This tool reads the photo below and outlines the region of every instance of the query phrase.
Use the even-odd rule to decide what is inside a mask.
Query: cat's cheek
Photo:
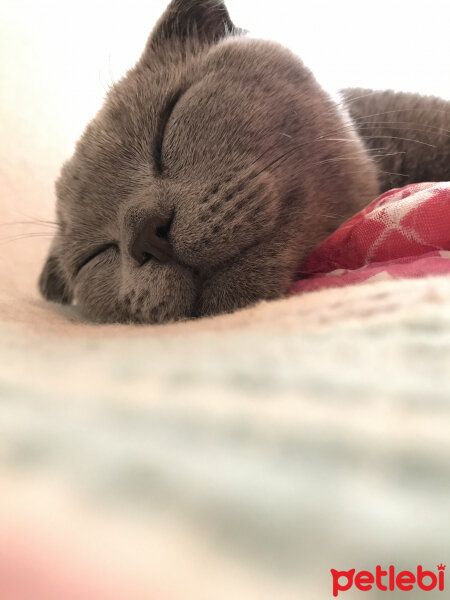
[[[297,253],[294,244],[286,244],[286,232],[279,230],[271,239],[250,248],[223,269],[219,270],[204,282],[197,305],[197,316],[206,316],[224,313],[229,313],[254,304],[263,300],[273,300],[281,297],[286,293],[294,278],[298,266]]]
[[[75,282],[74,291],[74,305],[83,318],[97,322],[109,322],[118,320],[120,314],[115,291],[118,287],[119,281],[119,276],[118,269],[108,262],[95,260],[90,264],[86,265],[78,275]]]
[[[232,259],[247,248],[257,243],[272,232],[279,217],[281,201],[281,196],[273,177],[269,174],[264,174],[255,179],[235,183],[228,188],[224,186],[217,195],[204,198],[191,204],[187,202],[178,208],[177,219],[172,228],[174,250],[183,262],[199,269],[212,267]]]
[[[89,266],[77,279],[75,294],[75,303],[81,315],[91,321],[105,323],[123,323],[158,324],[192,317],[197,292],[194,277],[191,271],[178,265],[163,265],[155,261],[140,267],[126,263],[109,266],[105,263]]]

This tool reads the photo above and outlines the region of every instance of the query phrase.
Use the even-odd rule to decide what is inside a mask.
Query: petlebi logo
[[[444,592],[445,582],[445,572],[446,566],[441,563],[437,567],[437,571],[425,570],[420,564],[415,571],[396,571],[395,567],[391,565],[384,570],[381,565],[377,565],[374,573],[369,571],[362,571],[356,572],[355,568],[347,571],[339,571],[331,569],[333,589],[333,596],[337,597],[339,593],[347,591],[353,587],[361,591],[369,591],[375,588],[382,591],[392,591],[397,590],[406,591],[410,591],[416,588],[426,591],[431,591],[437,589]]]

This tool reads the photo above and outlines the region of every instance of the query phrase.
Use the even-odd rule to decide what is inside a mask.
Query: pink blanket
[[[299,273],[300,280],[292,286],[290,292],[295,293],[349,285],[371,280],[409,278],[446,274],[450,274],[450,182],[414,184],[387,192],[375,200],[367,207],[345,223],[314,250],[300,268]]]

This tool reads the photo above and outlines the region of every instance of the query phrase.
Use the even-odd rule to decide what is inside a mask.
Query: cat
[[[320,241],[384,190],[416,181],[450,179],[450,104],[440,99],[365,90],[345,90],[339,103],[331,99],[296,55],[274,42],[251,39],[234,26],[221,0],[173,0],[155,27],[136,66],[112,88],[101,110],[87,127],[56,183],[58,228],[38,284],[45,299],[65,304],[73,302],[84,317],[96,322],[159,323],[233,311],[260,301],[282,297],[296,278],[299,264]]]

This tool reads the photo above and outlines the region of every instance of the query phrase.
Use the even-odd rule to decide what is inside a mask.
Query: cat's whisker
[[[391,139],[389,140],[395,139],[401,141],[407,141],[417,143],[432,148],[436,148],[436,146],[432,144],[425,142],[412,138],[407,138],[395,136],[381,135],[368,135],[364,136],[359,136],[363,139]]]
[[[372,135],[359,135],[360,138],[365,139],[395,139],[401,141],[407,141],[424,145],[428,146],[432,148],[436,148],[436,146],[427,142],[422,141],[414,138],[409,138],[397,136],[385,135],[378,135],[374,134]],[[350,129],[350,130],[354,129],[353,124],[348,124],[330,133],[333,135],[336,133]],[[359,129],[364,130],[371,129],[371,125],[364,125]],[[312,143],[323,140],[326,138],[322,136],[316,138]]]
[[[291,148],[283,154],[272,161],[262,169],[252,176],[252,180],[253,179],[257,177],[270,168],[278,164],[282,160],[287,158],[295,152],[298,151],[301,147],[295,146]]]
[[[369,153],[376,153],[374,157],[375,158],[386,157],[390,156],[405,155],[406,151],[385,152],[378,152],[379,149],[371,149],[373,150],[368,150]]]
[[[437,134],[450,139],[450,134],[445,130],[438,128],[434,128],[430,126],[422,126],[421,124],[405,122],[388,122],[384,121],[378,122],[371,122],[364,123],[357,125],[358,131],[375,128],[378,129],[387,129],[416,132],[427,133],[434,136]]]
[[[362,119],[367,119],[378,116],[390,115],[395,114],[409,112],[415,112],[420,111],[420,109],[409,108],[403,109],[393,110],[363,115],[351,117],[354,122],[358,122]],[[449,111],[446,111],[438,109],[434,109],[434,112],[441,112],[447,115]],[[433,112],[433,109],[430,110]],[[444,130],[447,131],[449,130]]]
[[[314,140],[313,144],[314,143],[317,141],[329,142],[330,141],[337,141],[345,143],[349,143],[353,145],[355,143],[353,139],[341,138],[319,138],[315,140]]]
[[[36,233],[20,234],[9,236],[4,237],[0,237],[0,245],[1,245],[17,241],[20,241],[24,239],[37,238],[47,238],[52,239],[54,235],[44,232],[40,233]]]
[[[39,225],[54,228],[58,228],[58,223],[48,221],[40,220],[29,221],[18,221],[0,222],[0,227],[26,226],[35,225]]]
[[[348,160],[353,160],[367,154],[376,153],[375,158],[380,158],[386,156],[393,156],[399,154],[404,154],[404,152],[398,152],[380,153],[380,151],[386,150],[389,148],[381,147],[373,149],[366,149],[350,154],[352,155],[338,157],[333,159],[326,159],[324,160],[309,166],[311,168],[318,165],[330,162],[336,162]],[[274,159],[259,171],[251,177],[253,179],[290,156],[295,152],[299,150],[304,146],[309,144],[303,143],[301,144],[296,144],[280,156],[279,156]],[[266,154],[273,149],[268,149],[257,159],[250,165],[253,166]],[[328,138],[317,138],[313,143],[321,141],[325,142],[328,141],[334,141],[333,139],[329,140]],[[344,140],[349,142],[352,140]]]
[[[401,177],[406,178],[407,178],[410,176],[407,174],[395,172],[391,172],[384,170],[378,170],[378,173],[382,173],[388,175]]]
[[[333,112],[333,106],[337,105],[345,110],[347,108],[355,102],[359,100],[365,99],[380,94],[381,91],[373,90],[365,94],[348,98],[343,98],[340,102],[329,101],[332,107],[329,112]],[[376,116],[384,114],[389,114],[409,112],[417,112],[422,113],[424,108],[416,107],[418,108],[410,107],[406,108],[393,110],[376,113],[370,115],[366,115],[367,117]],[[426,111],[429,113],[437,113],[448,114],[450,111],[443,109],[438,109],[428,106]],[[358,117],[353,117],[352,115],[352,120],[356,120]]]
[[[348,143],[352,145],[354,145],[354,140],[349,140],[342,138],[324,138],[320,140],[317,140],[317,142],[321,141],[325,142],[334,141],[339,141],[344,143]],[[366,148],[362,151],[360,152],[366,152],[370,154],[372,152],[376,152],[380,151],[391,150],[392,149],[388,146],[379,146],[375,148]],[[405,153],[403,152],[393,152],[389,154],[392,155],[399,153]]]
[[[376,125],[382,126],[382,128],[389,128],[390,125],[393,129],[397,126],[398,122],[383,121],[371,122],[364,122],[358,125],[358,119],[355,120],[340,127],[330,132],[331,136],[342,132],[355,130],[355,132],[366,129],[372,129]],[[409,128],[410,131],[416,131],[426,133],[430,130],[434,135],[437,131],[443,136],[447,137],[448,130],[431,126],[419,124],[412,121],[410,125],[414,125],[414,129]],[[406,121],[399,123],[402,125],[410,124],[410,122]],[[323,138],[323,136],[319,136],[315,141]]]
[[[334,137],[320,136],[311,142],[298,144],[281,156],[276,158],[259,172],[255,176],[273,166],[296,150],[300,150],[304,146],[322,142],[332,142],[334,141],[344,143],[354,144],[354,140],[350,139]],[[389,128],[391,123],[386,121],[363,123],[359,126],[352,121],[330,132],[331,136],[343,132],[358,129],[363,131],[369,129],[374,125],[379,125],[381,129]],[[430,147],[435,149],[435,145],[429,143],[415,138],[386,135],[378,135],[358,135],[362,139],[384,139],[388,140],[392,139],[414,143]],[[423,133],[427,133],[428,129],[433,130],[435,129],[441,132],[446,131],[430,126],[421,126],[414,129],[409,128],[408,131],[415,131]],[[256,159],[249,167],[250,169],[268,153],[274,149],[270,147]],[[393,156],[397,154],[404,154],[404,152],[394,152],[383,155],[376,153],[376,159],[385,156]],[[366,150],[369,154],[383,150],[389,149],[387,147],[374,149],[367,148]],[[396,112],[405,112],[404,111],[385,111],[385,113],[374,113],[363,118]],[[406,125],[410,122],[401,122],[400,125]],[[398,123],[394,122],[391,124],[397,126]],[[373,94],[368,94],[361,97],[369,96]]]
[[[271,147],[269,147],[261,154],[255,159],[254,159],[252,163],[246,167],[247,170],[251,170],[262,158],[268,154],[268,153],[273,152],[273,148]]]
[[[310,145],[310,142],[303,142],[301,143],[297,143],[289,148],[285,153],[275,159],[265,167],[261,171],[254,175],[252,175],[252,179],[256,177],[275,163],[295,151],[301,149],[306,146]],[[269,147],[261,154],[249,165],[245,167],[245,171],[247,172],[253,168],[263,157],[272,152],[273,153],[275,148]]]
[[[377,169],[377,173],[382,173],[387,175],[396,176],[407,178],[410,176],[407,174],[394,172],[384,171],[386,170]],[[345,171],[350,174],[359,173],[360,171],[358,170],[356,171]]]
[[[332,158],[322,160],[312,164],[313,165],[308,165],[309,169],[324,164],[338,162],[351,160],[355,160],[355,159],[366,155],[365,150],[360,152],[356,152],[351,154],[351,155]],[[390,153],[388,154],[380,154],[377,156],[387,156],[391,155]]]
[[[343,98],[339,101],[335,98],[331,98],[327,102],[330,106],[330,110],[322,113],[324,116],[332,114],[335,114],[336,107],[346,110],[350,105],[359,100],[366,99],[379,94],[379,91],[375,90],[372,90],[364,94],[347,99]]]

